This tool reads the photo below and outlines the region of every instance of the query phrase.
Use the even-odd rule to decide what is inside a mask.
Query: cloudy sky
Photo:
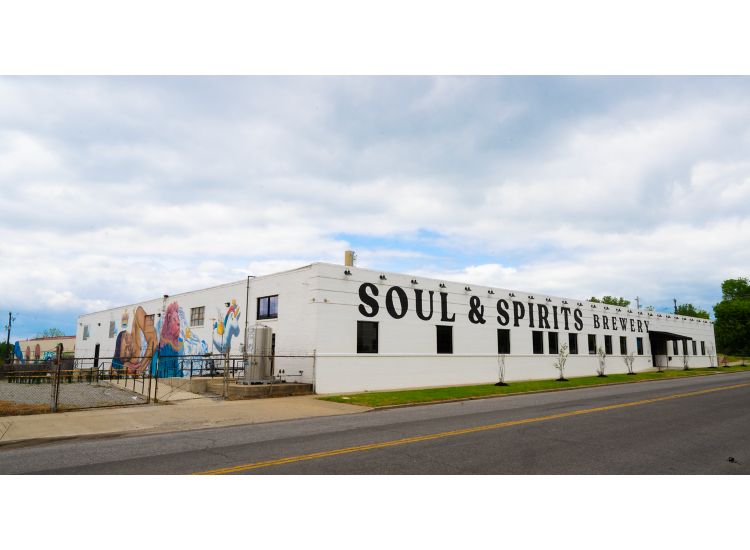
[[[610,293],[666,309],[673,298],[709,309],[719,300],[722,280],[750,273],[750,78],[423,78],[263,78],[259,77],[165,78],[0,78],[0,185],[3,201],[0,229],[0,315],[17,312],[16,338],[53,326],[72,333],[81,313],[295,267],[317,260],[341,262],[345,248],[356,249],[360,266],[579,298]]]

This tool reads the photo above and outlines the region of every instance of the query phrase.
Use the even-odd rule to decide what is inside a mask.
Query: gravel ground
[[[136,404],[145,403],[145,396],[121,389],[103,385],[96,385],[85,383],[65,383],[60,385],[59,404],[60,408],[80,408]],[[0,381],[0,401],[7,401],[26,404],[49,404],[51,388],[50,384],[33,384],[11,383]]]

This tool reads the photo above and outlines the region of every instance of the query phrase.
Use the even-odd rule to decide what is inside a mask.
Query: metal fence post
[[[224,399],[228,398],[229,373],[229,350],[225,351],[224,369],[223,390],[222,395]]]
[[[58,344],[56,347],[56,365],[51,383],[51,412],[57,412],[59,399],[59,387],[61,370],[61,366],[62,344]]]
[[[316,349],[314,349],[313,352],[312,376],[312,388],[314,395],[316,392]]]

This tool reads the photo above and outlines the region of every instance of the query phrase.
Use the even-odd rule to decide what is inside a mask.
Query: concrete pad
[[[138,433],[154,433],[189,430],[199,428],[248,424],[315,417],[359,413],[370,408],[318,400],[313,396],[296,396],[270,399],[230,401],[209,398],[193,399],[166,404],[144,405],[48,414],[1,417],[0,422],[0,445],[63,438]]]

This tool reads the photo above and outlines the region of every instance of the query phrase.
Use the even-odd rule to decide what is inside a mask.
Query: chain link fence
[[[135,358],[93,357],[66,358],[58,357],[53,360],[23,364],[16,363],[0,366],[0,415],[31,414],[103,407],[128,406],[199,397],[195,392],[206,392],[206,384],[189,384],[193,380],[207,382],[218,380],[224,381],[224,388],[220,395],[227,396],[226,387],[231,384],[245,383],[246,366],[263,357],[269,361],[271,368],[263,383],[270,387],[269,395],[273,395],[273,387],[314,379],[315,354],[286,354],[236,356],[212,354],[212,355],[155,355]]]

